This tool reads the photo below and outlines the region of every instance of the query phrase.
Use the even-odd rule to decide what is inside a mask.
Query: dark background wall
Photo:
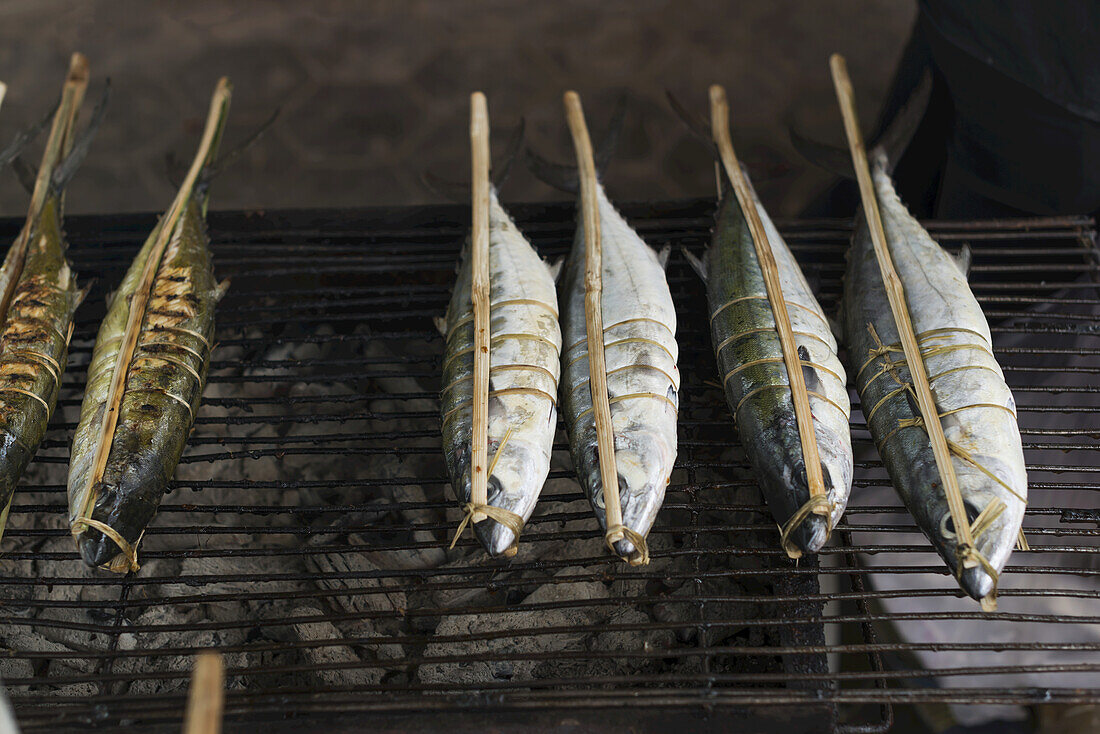
[[[708,83],[724,83],[731,97],[735,141],[773,213],[793,213],[828,178],[801,160],[786,141],[787,122],[839,143],[843,136],[827,68],[827,55],[834,50],[847,55],[866,124],[872,122],[916,13],[912,0],[749,1],[633,0],[527,2],[440,0],[265,2],[195,0],[154,4],[132,0],[9,0],[0,6],[0,78],[10,86],[0,117],[0,141],[43,113],[59,91],[70,52],[80,50],[91,60],[93,97],[106,77],[111,76],[114,96],[102,130],[68,197],[70,213],[164,209],[173,194],[163,163],[168,152],[190,159],[216,77],[230,75],[236,88],[227,141],[237,140],[281,106],[282,115],[272,132],[219,181],[214,190],[214,209],[411,204],[436,200],[419,184],[420,171],[429,167],[453,178],[468,175],[467,94],[479,87],[488,94],[499,146],[520,115],[526,116],[531,143],[562,160],[571,153],[562,115],[561,92],[570,86],[581,91],[593,132],[601,130],[619,89],[628,89],[632,100],[622,145],[606,181],[613,196],[624,200],[701,195],[713,192],[713,174],[705,151],[670,113],[663,97],[666,87],[703,113]],[[503,192],[510,201],[561,198],[520,169]],[[0,177],[0,215],[19,215],[27,201],[13,176]]]

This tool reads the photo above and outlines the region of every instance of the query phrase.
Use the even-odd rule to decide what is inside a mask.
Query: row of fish
[[[158,223],[112,296],[96,339],[72,449],[68,484],[70,529],[84,562],[116,571],[137,570],[137,546],[177,466],[197,411],[209,364],[214,328],[214,308],[226,288],[214,281],[205,223],[208,185],[218,167],[214,159],[228,109],[230,86],[222,79],[217,88],[200,151],[168,213]],[[103,116],[107,90],[84,131],[76,134],[76,121],[88,82],[88,64],[78,53],[73,58],[37,175],[18,156],[37,130],[21,135],[1,157],[17,171],[33,197],[25,226],[6,256],[0,275],[0,498],[5,523],[17,481],[40,444],[57,401],[76,309],[85,296],[67,259],[63,225],[64,187],[81,161]]]
[[[1027,480],[1013,398],[993,354],[988,324],[966,281],[966,264],[947,254],[907,211],[893,188],[887,154],[879,147],[873,157],[873,179],[882,220],[909,307],[979,553],[988,562],[972,566],[959,563],[957,539],[928,436],[923,426],[864,216],[849,249],[842,310],[851,369],[871,433],[898,494],[969,596],[992,599],[997,577],[1017,541],[1026,504]],[[781,343],[748,222],[728,182],[723,180],[711,244],[702,259],[685,252],[706,283],[711,332],[722,385],[742,443],[791,557],[820,550],[845,511],[854,478],[847,377],[830,324],[791,252],[759,201],[755,202],[774,255],[810,403],[826,495],[819,505],[811,495]],[[589,373],[584,306],[585,229],[580,224],[555,298],[556,269],[542,261],[500,204],[494,188],[490,213],[491,319],[489,503],[529,520],[547,475],[560,395],[573,465],[601,526],[606,528]],[[656,520],[675,461],[678,394],[676,313],[664,272],[668,251],[656,252],[629,226],[598,183],[597,194],[603,253],[603,338],[622,516],[632,538],[645,538]],[[468,247],[443,327],[446,340],[443,391],[443,436],[448,468],[459,500],[469,503],[473,343]],[[515,553],[516,531],[488,517],[474,524],[475,533],[492,556]],[[528,162],[536,176],[566,191],[578,191],[576,169],[549,163],[528,150]],[[644,543],[623,539],[613,546],[617,555],[634,564],[646,561]]]

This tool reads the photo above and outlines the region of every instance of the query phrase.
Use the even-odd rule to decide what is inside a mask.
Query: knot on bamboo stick
[[[832,516],[835,506],[826,495],[814,494],[780,527],[781,546],[791,560],[798,560],[802,555],[802,550],[793,543],[790,538],[791,534],[807,519],[810,514],[817,514],[826,518],[827,536],[832,530]]]
[[[615,553],[614,543],[619,540],[624,539],[630,542],[634,545],[637,552],[633,557],[623,559],[633,566],[649,565],[650,559],[648,547],[645,536],[621,524],[609,526],[605,535],[605,542],[610,550]]]
[[[109,566],[109,570],[116,571],[128,571],[137,572],[140,568],[137,557],[137,544],[131,544],[117,532],[114,528],[107,524],[89,517],[77,519],[71,526],[71,534],[75,537],[89,528],[96,529],[117,545],[125,560],[125,564],[119,567],[113,561]]]
[[[979,566],[990,576],[992,583],[992,590],[980,600],[981,607],[984,612],[993,612],[997,610],[997,594],[999,578],[998,572],[974,546],[968,543],[960,543],[956,548],[955,554],[958,562],[957,573],[961,578],[964,568]]]
[[[453,549],[466,527],[474,522],[475,514],[485,515],[484,519],[491,519],[509,529],[514,535],[514,542],[517,542],[523,530],[525,524],[523,518],[519,515],[503,508],[486,504],[476,504],[468,502],[463,506],[464,516],[455,533],[449,548]]]

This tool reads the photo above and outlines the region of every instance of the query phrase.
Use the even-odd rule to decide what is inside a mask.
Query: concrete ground
[[[786,141],[788,121],[838,143],[843,135],[826,65],[830,51],[847,55],[866,123],[870,125],[916,14],[913,0],[754,1],[632,0],[529,2],[437,0],[270,2],[196,0],[154,4],[137,0],[9,0],[0,6],[0,78],[10,86],[0,117],[0,142],[43,113],[60,89],[69,53],[79,49],[91,60],[93,96],[110,76],[114,95],[101,132],[68,197],[70,213],[163,210],[174,194],[165,172],[165,154],[189,158],[198,139],[209,95],[218,76],[229,75],[237,88],[226,141],[232,144],[279,107],[283,112],[273,131],[216,183],[212,207],[221,209],[412,204],[438,200],[418,182],[427,167],[454,178],[468,176],[468,94],[478,88],[488,93],[498,147],[521,114],[528,120],[529,141],[540,150],[565,160],[570,154],[560,96],[567,87],[581,91],[594,135],[601,131],[619,90],[629,91],[631,102],[624,138],[606,181],[612,196],[623,200],[704,195],[713,192],[713,174],[706,152],[671,114],[663,94],[670,88],[687,104],[704,113],[707,84],[720,81],[730,93],[736,143],[772,213],[794,213],[828,178],[801,160]],[[509,201],[562,198],[519,167],[503,192]],[[13,177],[0,178],[0,215],[19,215],[27,200]]]

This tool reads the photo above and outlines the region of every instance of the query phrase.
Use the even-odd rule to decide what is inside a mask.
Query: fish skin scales
[[[706,278],[712,337],[724,391],[748,457],[754,469],[766,501],[778,525],[783,526],[810,498],[802,457],[801,440],[780,341],[752,236],[736,196],[728,188],[720,203],[711,245],[706,254]],[[845,374],[830,327],[799,266],[762,205],[755,203],[774,255],[796,345],[804,362],[814,363],[803,365],[827,497],[832,508],[831,525],[836,527],[847,505],[854,473],[849,421],[850,407]],[[828,538],[828,526],[824,517],[812,513],[793,530],[790,540],[803,552],[817,552]]]
[[[488,430],[490,475],[487,502],[529,520],[548,474],[557,419],[556,401],[560,366],[561,337],[554,278],[503,208],[494,189],[490,197],[490,390]],[[470,474],[472,426],[474,324],[471,297],[471,265],[468,246],[464,253],[445,321],[445,349],[441,409],[444,452],[452,486],[463,505],[471,500]],[[490,518],[474,524],[475,535],[492,556],[505,555],[518,541],[511,530]]]
[[[602,247],[602,306],[606,366],[623,524],[643,537],[648,534],[662,505],[677,455],[677,417],[679,382],[675,308],[658,254],[637,235],[608,199],[601,185],[597,185]],[[562,404],[573,462],[580,482],[603,529],[607,531],[590,386],[585,308],[585,233],[579,226],[561,283],[563,334],[567,347],[563,352]],[[636,562],[642,552],[625,538],[615,543],[616,554]]]
[[[903,283],[915,334],[925,355],[924,362],[947,440],[954,445],[952,461],[971,522],[992,501],[1004,502],[1004,510],[976,540],[977,549],[999,574],[1018,539],[1026,505],[1027,477],[1012,393],[992,352],[992,342],[987,321],[960,268],[909,213],[897,195],[882,159],[876,156],[871,169],[883,225],[895,267]],[[967,569],[959,578],[955,534],[928,435],[921,426],[912,424],[920,416],[913,400],[899,386],[910,381],[865,219],[853,235],[845,281],[845,327],[852,369],[871,432],[897,493],[969,596],[981,600],[993,590],[995,581],[982,567]],[[896,350],[872,358],[881,343]]]
[[[101,482],[90,488],[88,483],[114,368],[129,315],[129,305],[160,229],[155,229],[130,267],[110,305],[98,333],[88,373],[88,380],[72,451],[69,479],[70,523],[76,522],[90,489],[95,497],[90,518],[110,526],[129,543],[135,546],[155,514],[185,448],[205,384],[214,334],[214,310],[225,290],[214,279],[202,201],[194,195],[188,199],[158,268],[134,353],[129,365],[118,419]],[[93,527],[77,533],[78,547],[86,564],[120,570],[124,558],[115,542]]]

